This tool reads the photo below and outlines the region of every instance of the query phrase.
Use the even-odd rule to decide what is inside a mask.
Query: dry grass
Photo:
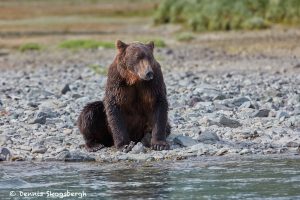
[[[17,48],[21,45],[28,43],[38,43],[44,46],[55,46],[64,40],[75,39],[91,39],[107,41],[113,41],[122,35],[129,30],[134,30],[146,23],[151,23],[151,17],[155,8],[158,4],[159,0],[67,0],[50,0],[0,0],[0,48]]]
[[[139,15],[144,16],[152,13],[158,1],[142,0],[143,1],[131,0],[126,0],[122,1],[112,0],[113,1],[105,0],[96,0],[92,1],[86,0],[63,0],[65,1],[53,0],[49,1],[45,0],[29,0],[25,1],[19,0],[2,0],[0,3],[0,19],[18,19],[31,18],[45,16],[63,16],[74,15],[85,16],[83,15],[92,16],[134,16]]]

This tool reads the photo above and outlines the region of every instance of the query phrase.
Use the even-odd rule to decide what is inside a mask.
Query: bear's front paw
[[[125,145],[119,148],[118,147],[119,151],[126,153],[130,152],[135,145],[136,144],[132,141],[127,145]]]
[[[163,150],[169,150],[170,148],[169,144],[165,141],[155,141],[151,142],[151,149],[154,150],[160,151]]]

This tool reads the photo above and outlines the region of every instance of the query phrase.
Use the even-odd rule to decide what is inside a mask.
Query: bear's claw
[[[105,147],[103,144],[98,144],[88,147],[86,146],[87,151],[92,152],[96,152],[100,150]]]
[[[132,141],[127,145],[125,145],[121,148],[119,149],[123,152],[126,153],[130,152],[135,145],[136,144]]]
[[[151,149],[154,150],[160,151],[163,150],[169,150],[170,148],[169,144],[166,142],[158,142],[160,143],[155,143],[151,145]]]

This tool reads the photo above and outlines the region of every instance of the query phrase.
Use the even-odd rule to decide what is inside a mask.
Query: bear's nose
[[[151,71],[148,71],[146,74],[146,80],[152,80],[154,75],[155,74]]]

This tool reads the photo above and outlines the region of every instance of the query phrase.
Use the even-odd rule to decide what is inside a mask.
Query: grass
[[[153,41],[156,47],[166,47],[167,46],[164,40],[160,39],[154,39],[150,41]]]
[[[38,51],[42,50],[42,46],[40,44],[36,43],[24,43],[26,44],[22,44],[19,48],[18,47],[19,51],[23,52],[30,51]]]
[[[72,50],[87,49],[109,48],[115,48],[115,46],[114,42],[101,41],[86,39],[88,40],[67,40],[60,43],[59,46],[60,48]],[[146,43],[150,41],[154,41],[156,47],[166,47],[166,43],[161,39],[155,39],[149,40],[141,39],[140,41],[144,43]]]
[[[167,46],[166,42],[162,39],[158,38],[151,38],[145,39],[147,38],[140,38],[136,40],[139,41],[143,43],[147,43],[151,41],[153,41],[155,46],[155,47],[162,48]]]
[[[116,16],[125,17],[138,16],[142,17],[152,15],[155,9],[158,0],[92,0],[50,0],[25,0],[27,1],[14,0],[2,1],[0,3],[0,19],[10,19],[37,18],[43,16],[75,16]]]
[[[88,65],[88,66],[94,73],[106,76],[108,72],[108,69],[107,68],[97,64],[90,64],[92,65]]]
[[[114,48],[115,46],[116,45],[112,42],[103,41],[89,40],[66,40],[59,44],[60,49],[61,48],[73,50],[84,49],[89,49],[106,48]]]
[[[188,32],[181,32],[183,33],[179,33],[176,37],[176,40],[182,42],[189,42],[195,39],[192,33]]]
[[[194,31],[232,30],[241,29],[259,29],[266,28],[274,24],[281,23],[279,24],[300,25],[300,0],[163,0],[161,3],[154,17],[155,22],[159,24],[162,23],[180,23]]]

